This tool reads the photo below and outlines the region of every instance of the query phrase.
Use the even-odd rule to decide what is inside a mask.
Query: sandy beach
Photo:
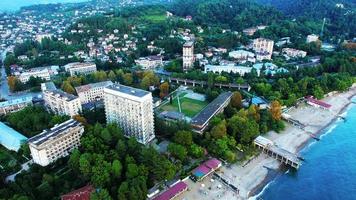
[[[344,111],[351,102],[351,98],[356,95],[356,84],[349,91],[342,93],[337,93],[322,99],[333,106],[328,110],[323,109],[304,104],[300,104],[297,108],[292,108],[286,113],[294,119],[298,120],[306,126],[304,131],[285,122],[286,126],[285,130],[279,133],[272,131],[263,136],[271,140],[281,147],[293,153],[297,153],[311,140],[313,140],[308,132],[318,135],[320,133],[338,118]],[[276,174],[281,173],[279,162],[263,154],[260,154],[249,162],[241,164],[236,164],[228,167],[224,165],[220,171],[223,176],[239,188],[241,199],[247,199],[252,197],[262,189]]]

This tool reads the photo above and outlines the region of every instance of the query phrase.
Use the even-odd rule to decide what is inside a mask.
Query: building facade
[[[21,73],[18,77],[18,78],[22,83],[26,83],[30,78],[31,76],[37,78],[41,78],[47,81],[51,80],[50,79],[50,73],[48,68],[35,68],[28,70]]]
[[[253,50],[257,53],[255,54],[265,54],[269,56],[264,58],[271,59],[273,51],[274,41],[272,40],[267,39],[263,38],[256,38],[258,39],[254,39],[253,42],[252,46]],[[257,55],[256,55],[256,59],[259,60],[257,57]]]
[[[43,95],[44,101],[46,106],[55,113],[61,115],[67,115],[73,117],[71,116],[77,115],[82,109],[81,103],[79,98],[71,94],[69,94],[57,89],[58,90],[47,90],[43,91]]]
[[[142,67],[142,69],[147,70],[152,70],[156,68],[156,67],[163,66],[163,57],[161,56],[148,56],[146,57],[142,57],[138,59],[135,60],[135,62],[137,65]]]
[[[41,133],[33,137],[28,140],[30,151],[34,162],[42,166],[46,166],[51,163],[60,158],[68,155],[74,149],[80,147],[80,139],[84,131],[84,126],[79,122],[71,119],[63,123],[55,126],[49,130],[45,130]]]
[[[95,101],[102,100],[104,97],[104,88],[108,86],[113,84],[113,82],[109,81],[102,81],[104,82],[100,82],[86,85],[80,86],[75,88],[78,95],[81,103],[84,104]]]
[[[32,101],[32,97],[24,97],[22,98],[14,99],[2,102],[0,102],[0,115],[5,115],[9,113],[18,111],[28,106],[33,104]]]
[[[183,46],[183,70],[186,71],[192,68],[194,64],[194,43],[190,41],[191,42],[186,42]]]
[[[223,72],[241,74],[239,75],[243,76],[247,73],[250,73],[252,69],[251,67],[240,66],[232,65],[205,65],[204,67],[204,71],[205,73],[210,72],[217,73],[221,73]]]
[[[96,64],[94,63],[82,63],[76,62],[74,63],[70,63],[64,66],[65,70],[70,73],[71,76],[82,74],[84,74],[84,75],[93,73],[97,71]]]
[[[130,87],[118,84],[113,85],[109,86],[104,89],[104,100],[107,123],[116,123],[123,129],[125,137],[135,137],[137,141],[145,145],[155,138],[154,129],[153,102],[152,94],[146,91]]]
[[[295,49],[291,48],[283,48],[282,50],[282,54],[283,53],[290,57],[296,58],[300,57],[298,58],[304,58],[307,54],[307,52],[305,51]]]

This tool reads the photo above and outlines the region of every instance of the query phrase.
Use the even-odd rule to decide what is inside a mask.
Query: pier
[[[274,158],[282,163],[292,167],[296,169],[298,169],[301,164],[301,158],[297,155],[290,152],[284,149],[279,147],[267,138],[260,136],[258,136],[254,141],[255,146],[256,146],[263,151],[262,152]]]

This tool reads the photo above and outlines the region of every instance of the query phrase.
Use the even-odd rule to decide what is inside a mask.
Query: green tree
[[[192,133],[189,131],[179,131],[175,134],[174,139],[175,142],[184,146],[188,146],[192,144],[193,142]]]
[[[239,109],[242,108],[242,94],[241,96],[240,92],[234,92],[231,98],[231,101],[230,102],[232,107]]]

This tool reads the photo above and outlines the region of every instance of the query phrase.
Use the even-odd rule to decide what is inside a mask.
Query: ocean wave
[[[269,183],[264,186],[260,193],[254,196],[248,198],[248,200],[259,200],[259,197],[262,196],[265,191],[271,184],[275,182],[275,180],[270,181]]]

